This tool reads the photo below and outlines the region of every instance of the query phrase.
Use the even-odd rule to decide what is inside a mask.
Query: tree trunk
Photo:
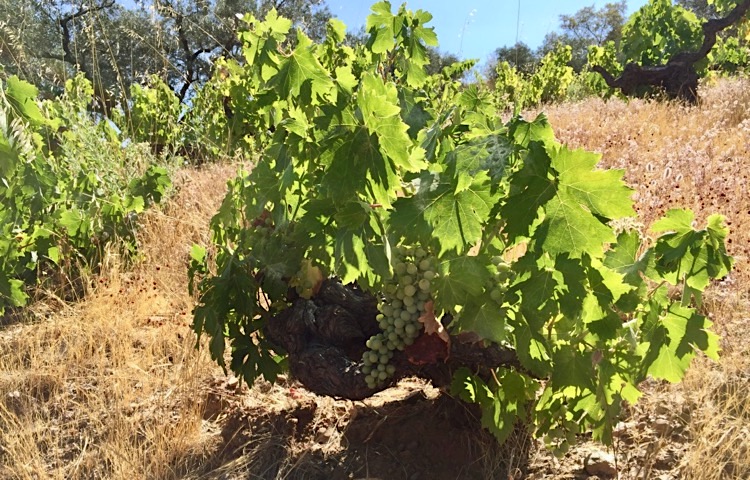
[[[376,388],[369,388],[361,371],[361,358],[366,349],[365,343],[369,337],[379,332],[377,321],[377,299],[353,285],[344,285],[331,278],[323,283],[317,295],[309,300],[297,298],[290,307],[267,322],[264,332],[269,340],[287,352],[291,374],[308,389],[317,394],[353,400],[364,399],[395,384],[399,379],[409,376],[417,376],[431,381],[437,388],[450,386],[453,371],[464,366],[487,378],[491,375],[490,369],[502,366],[520,368],[515,351],[492,345],[486,346],[478,339],[460,335],[451,337],[450,347],[436,335],[422,334],[413,345],[402,351],[396,351],[391,362],[396,368],[395,375]]]
[[[750,8],[750,0],[743,0],[728,14],[724,17],[707,21],[702,26],[704,40],[700,48],[694,52],[684,52],[676,54],[668,61],[666,65],[645,67],[632,63],[628,64],[621,75],[617,78],[600,66],[592,66],[592,70],[600,74],[610,88],[619,89],[627,96],[633,96],[645,87],[655,87],[663,89],[669,99],[678,99],[694,105],[697,101],[698,75],[695,68],[695,64],[706,58],[716,42],[718,33],[740,21]]]

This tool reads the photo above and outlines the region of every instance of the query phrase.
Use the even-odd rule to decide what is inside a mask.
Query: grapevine
[[[79,75],[66,82],[64,95],[54,100],[38,101],[36,87],[13,76],[0,84],[0,315],[9,307],[23,307],[28,301],[27,289],[45,281],[47,288],[58,289],[78,276],[78,269],[98,270],[107,245],[113,245],[130,259],[137,249],[136,234],[138,216],[148,207],[160,202],[171,186],[168,170],[151,158],[148,165],[136,165],[131,157],[142,156],[135,146],[123,147],[117,131],[107,122],[98,121],[88,110],[94,91],[91,83]],[[52,277],[66,278],[65,282],[53,282]]]
[[[263,148],[254,169],[230,182],[228,192],[212,223],[213,250],[193,248],[189,285],[197,300],[193,328],[207,337],[211,357],[250,383],[262,376],[270,381],[286,369],[315,393],[362,400],[410,374],[428,378],[462,400],[480,405],[483,425],[503,441],[519,421],[560,451],[584,431],[607,443],[624,405],[638,401],[640,384],[648,377],[678,382],[697,353],[718,357],[718,340],[700,309],[701,291],[733,268],[724,244],[728,231],[721,216],[711,216],[704,228],[697,227],[689,210],[670,210],[645,233],[616,227],[634,223],[633,192],[622,180],[624,171],[598,169],[599,155],[560,145],[547,118],[499,120],[492,93],[475,86],[464,87],[446,75],[426,76],[427,48],[437,43],[427,11],[392,10],[389,2],[378,2],[367,22],[368,42],[356,49],[344,46],[340,22],[333,22],[326,42],[317,45],[272,10],[263,23],[249,15],[243,38],[246,62],[227,66],[233,73],[226,86],[247,128],[264,126]],[[569,79],[567,74],[559,82],[535,86],[555,97]],[[550,59],[547,70],[565,72],[564,63]]]

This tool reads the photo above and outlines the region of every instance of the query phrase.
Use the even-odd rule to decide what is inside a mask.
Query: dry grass
[[[179,182],[184,189],[164,212],[152,212],[145,221],[144,252],[146,262],[132,272],[119,271],[117,257],[110,257],[106,273],[85,301],[63,310],[47,320],[12,326],[0,334],[0,477],[26,479],[49,477],[63,479],[114,478],[183,478],[187,472],[200,471],[214,447],[203,431],[203,404],[208,381],[216,372],[215,364],[193,348],[195,340],[189,326],[190,299],[185,292],[186,277],[185,260],[190,243],[206,241],[206,224],[218,205],[226,180],[234,169],[215,167],[201,171],[184,172]]]
[[[21,479],[155,478],[327,478],[331,461],[364,477],[371,475],[379,455],[400,469],[389,448],[371,446],[370,438],[420,422],[437,423],[445,407],[428,397],[415,406],[408,398],[378,397],[365,404],[321,399],[285,383],[273,387],[261,383],[249,392],[226,379],[205,353],[196,351],[188,317],[192,301],[186,293],[185,261],[192,242],[207,243],[207,221],[216,209],[235,166],[216,166],[180,172],[178,194],[163,211],[150,213],[143,228],[143,262],[132,271],[121,271],[117,257],[110,257],[105,276],[83,301],[42,318],[29,309],[29,321],[0,329],[0,478]],[[736,271],[706,294],[706,308],[722,337],[724,356],[720,365],[700,358],[681,385],[649,384],[644,399],[623,424],[616,451],[623,478],[687,478],[699,479],[750,478],[750,454],[747,450],[750,425],[750,372],[749,297],[750,195],[748,183],[750,136],[750,81],[725,81],[704,92],[703,104],[696,108],[636,101],[629,102],[592,100],[546,108],[559,139],[572,146],[603,152],[603,165],[626,168],[626,180],[636,188],[638,209],[646,226],[672,206],[692,207],[700,222],[713,212],[726,214],[732,228],[730,250],[736,259]],[[544,465],[544,478],[573,478],[581,455],[557,462],[540,450],[528,455],[529,442],[521,434],[504,450],[493,447],[480,432],[473,437],[456,437],[454,446],[476,454],[476,461],[465,467],[479,473],[468,478],[517,478],[528,462]],[[424,465],[431,478],[444,478]],[[367,441],[355,442],[359,430]],[[402,478],[396,470],[389,478]],[[398,443],[393,449],[411,448]]]

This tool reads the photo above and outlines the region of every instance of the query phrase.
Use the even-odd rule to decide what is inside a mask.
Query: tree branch
[[[81,7],[76,11],[62,17],[57,20],[58,25],[62,30],[62,48],[64,53],[61,58],[61,60],[72,65],[76,65],[78,63],[70,48],[70,45],[73,39],[70,28],[70,23],[76,19],[84,16],[92,12],[99,11],[115,6],[115,0],[105,1],[97,5],[89,7]]]
[[[664,89],[670,99],[677,98],[692,103],[697,103],[698,76],[694,65],[706,57],[717,41],[718,33],[740,21],[750,9],[750,0],[744,0],[729,13],[725,17],[709,20],[702,25],[704,40],[701,46],[697,51],[689,52],[682,52],[675,55],[664,65],[659,66],[645,67],[632,63],[628,64],[621,75],[617,78],[600,66],[591,66],[592,71],[599,73],[610,88],[619,89],[626,95],[634,95],[641,87],[660,87]]]

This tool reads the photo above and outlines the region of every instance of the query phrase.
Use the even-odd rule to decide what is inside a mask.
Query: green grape
[[[496,264],[496,265],[498,272],[505,273],[510,271],[510,265],[504,262],[500,262],[502,263]]]
[[[380,385],[395,373],[396,369],[390,362],[395,351],[402,350],[407,346],[413,344],[421,329],[418,319],[421,312],[425,311],[426,302],[431,298],[431,282],[436,275],[433,269],[434,261],[425,249],[400,246],[394,249],[394,277],[384,282],[384,294],[378,307],[379,314],[375,317],[382,333],[372,336],[366,343],[368,351],[363,354],[363,364],[362,371],[369,374],[366,380],[369,386]]]
[[[494,301],[498,302],[502,300],[504,296],[503,292],[500,288],[496,287],[490,292],[490,296]]]
[[[397,275],[402,275],[406,273],[407,269],[406,263],[400,262],[395,265],[394,270]]]

